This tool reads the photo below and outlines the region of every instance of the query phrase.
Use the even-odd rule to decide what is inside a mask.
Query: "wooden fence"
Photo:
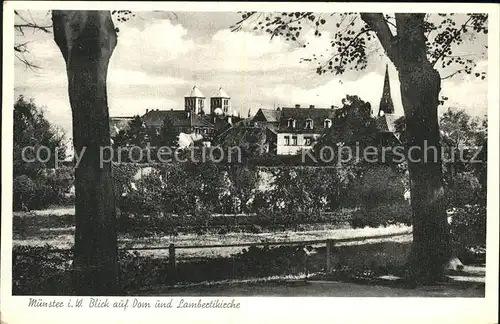
[[[325,263],[327,272],[332,270],[331,254],[332,254],[334,245],[340,243],[354,242],[377,239],[396,237],[411,234],[413,231],[407,231],[405,232],[371,236],[356,237],[339,239],[326,239],[318,240],[296,241],[266,242],[255,242],[228,244],[196,245],[181,245],[177,246],[173,243],[167,246],[149,247],[137,247],[121,248],[118,250],[127,251],[163,250],[169,250],[169,255],[168,260],[169,264],[169,272],[173,274],[177,273],[176,269],[177,265],[176,260],[176,250],[179,249],[223,248],[230,247],[267,246],[301,245],[315,245],[326,244]]]
[[[117,250],[122,251],[140,251],[163,250],[168,250],[168,270],[171,275],[171,280],[176,281],[175,276],[177,272],[177,267],[176,250],[181,249],[208,249],[234,247],[268,246],[302,245],[326,245],[325,262],[326,270],[327,272],[331,271],[333,266],[331,257],[335,245],[339,243],[356,242],[368,240],[380,239],[407,235],[413,232],[410,230],[404,232],[379,235],[356,237],[337,239],[308,240],[304,241],[288,241],[266,242],[251,242],[230,244],[190,245],[176,245],[172,243],[167,246],[141,247],[122,247]],[[66,252],[71,251],[74,249],[50,249],[49,252]]]

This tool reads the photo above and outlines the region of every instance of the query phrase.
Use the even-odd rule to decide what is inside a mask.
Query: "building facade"
[[[267,127],[270,131],[268,139],[270,146],[275,148],[276,155],[293,155],[298,153],[302,150],[307,150],[311,149],[324,132],[332,127],[334,119],[343,116],[344,110],[340,108],[333,106],[329,108],[317,108],[312,105],[307,108],[301,108],[299,104],[293,108],[285,107],[274,110],[264,109],[259,109],[252,119],[254,127]],[[275,134],[274,141],[271,134]]]
[[[310,150],[317,141],[328,129],[332,127],[334,119],[342,116],[343,110],[333,106],[330,108],[316,108],[312,105],[308,108],[301,108],[298,104],[295,108],[281,107],[280,119],[277,130],[277,146],[276,153],[279,155],[293,155],[298,153],[302,150]]]

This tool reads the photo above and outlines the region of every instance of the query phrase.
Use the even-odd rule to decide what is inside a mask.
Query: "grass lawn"
[[[411,242],[411,227],[394,225],[386,227],[354,229],[346,227],[341,228],[337,225],[322,224],[320,225],[310,225],[301,226],[301,231],[289,230],[274,232],[253,233],[243,232],[232,232],[224,234],[212,233],[207,233],[199,235],[181,233],[175,236],[161,236],[155,235],[139,237],[125,234],[119,234],[118,243],[120,247],[128,248],[137,247],[154,247],[167,246],[172,242],[178,247],[193,245],[203,245],[249,243],[282,242],[317,240],[350,238],[391,234],[407,234],[393,238],[383,240],[398,242]],[[51,219],[50,223],[55,224],[59,227],[48,227],[41,222],[37,222],[24,228],[14,230],[13,246],[40,246],[49,245],[54,248],[63,249],[70,249],[74,243],[74,226],[66,220],[71,213],[71,208],[54,210],[40,211],[31,214],[17,215],[23,217],[45,217]],[[232,248],[222,248],[176,249],[177,258],[198,258],[225,257],[242,250],[241,246]],[[156,257],[168,257],[168,249],[160,250],[140,251],[140,255]],[[359,244],[368,242],[343,243],[344,244]],[[370,240],[371,244],[378,240]],[[58,222],[58,218],[65,219]]]

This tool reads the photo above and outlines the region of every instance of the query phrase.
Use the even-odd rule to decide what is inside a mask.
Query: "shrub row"
[[[72,168],[64,167],[54,169],[40,169],[37,176],[19,175],[13,178],[13,210],[32,210],[43,209],[53,205],[65,205],[74,203],[74,195],[69,194],[69,190],[73,184],[74,172]]]
[[[173,283],[175,278],[175,283],[187,283],[238,278],[266,277],[267,276],[296,274],[304,272],[304,246],[283,246],[274,248],[266,247],[250,247],[229,257],[183,260],[178,262],[177,271],[173,275],[168,268],[168,260],[142,256],[137,253],[120,252],[119,257],[120,272],[119,277],[120,289],[122,293],[128,293]],[[12,289],[14,295],[71,295],[75,292],[72,287],[71,252],[55,252],[46,247],[16,247],[13,251],[13,285]],[[324,266],[324,261],[319,264],[310,264],[309,271],[320,271]]]
[[[362,208],[355,211],[351,221],[351,227],[356,228],[386,226],[399,223],[410,226],[412,213],[410,205],[405,202],[400,203],[384,204],[369,208]]]

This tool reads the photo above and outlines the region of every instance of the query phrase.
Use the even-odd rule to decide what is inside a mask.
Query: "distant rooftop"
[[[201,91],[200,91],[195,85],[186,97],[190,97],[205,98],[205,97]]]
[[[380,132],[382,132],[393,133],[397,131],[396,126],[396,121],[402,117],[402,116],[394,114],[388,114],[388,113],[376,118],[376,123],[377,127]]]
[[[215,98],[230,98],[230,96],[224,91],[222,87],[220,87],[214,94],[212,97]]]

